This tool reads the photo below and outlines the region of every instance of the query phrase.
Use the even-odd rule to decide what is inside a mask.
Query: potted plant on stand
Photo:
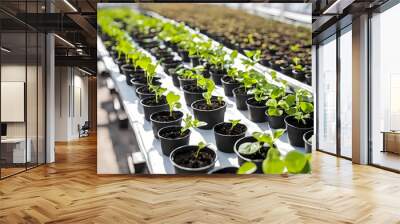
[[[199,142],[198,145],[187,145],[179,147],[172,151],[170,155],[170,160],[174,167],[176,173],[206,173],[214,167],[217,159],[217,156],[216,152],[203,142]]]
[[[168,110],[168,105],[166,101],[166,97],[162,94],[166,91],[166,89],[159,86],[152,86],[152,89],[155,95],[145,98],[140,101],[140,104],[143,106],[145,118],[148,121],[150,121],[150,115],[154,113],[159,111]]]
[[[195,77],[197,81],[193,84],[186,85],[182,87],[184,94],[185,101],[188,106],[189,106],[195,101],[199,100],[203,98],[203,93],[207,91],[206,88],[208,82],[212,80],[210,80],[205,78],[201,75],[198,75]]]
[[[304,143],[303,138],[304,133],[313,129],[313,120],[311,117],[311,113],[313,113],[313,104],[307,101],[312,95],[307,91],[302,89],[298,89],[295,93],[295,101],[292,105],[288,105],[291,107],[287,111],[288,116],[284,118],[287,127],[289,143],[294,146],[304,147]]]
[[[285,131],[284,129],[279,129],[272,133],[253,132],[252,136],[244,137],[235,142],[234,151],[238,157],[240,167],[244,162],[252,162],[256,164],[258,173],[262,171],[262,164],[263,160],[267,157],[267,154],[270,148],[276,148],[275,142],[282,136]]]
[[[169,156],[172,151],[176,148],[184,145],[188,145],[189,143],[190,135],[191,133],[190,128],[195,128],[206,125],[207,123],[200,121],[196,119],[193,119],[191,115],[186,115],[186,118],[183,119],[183,123],[184,123],[183,127],[179,126],[169,126],[161,128],[158,132],[158,135],[161,142],[161,148],[164,155]]]
[[[143,99],[150,96],[154,96],[155,94],[154,92],[156,88],[157,88],[162,84],[157,81],[153,80],[155,79],[156,72],[155,71],[158,64],[154,65],[150,63],[146,63],[148,64],[142,65],[145,69],[146,73],[146,77],[139,79],[144,81],[142,82],[144,83],[139,83],[135,84],[136,88],[135,92],[137,96],[141,99]]]
[[[234,89],[240,86],[240,82],[237,80],[239,76],[239,71],[235,68],[230,68],[228,71],[227,75],[223,76],[221,82],[222,80],[222,87],[223,85],[225,95],[230,97],[233,96],[233,89]]]
[[[226,102],[222,100],[222,97],[213,97],[212,94],[215,88],[215,84],[212,80],[206,79],[206,83],[205,85],[207,90],[203,95],[204,99],[195,101],[191,105],[192,110],[193,108],[194,118],[207,122],[207,125],[199,128],[206,129],[211,129],[215,125],[224,121],[224,119],[226,108]]]
[[[180,111],[174,110],[181,108],[181,103],[179,102],[180,98],[180,96],[171,91],[166,96],[166,100],[168,104],[169,108],[169,111],[161,111],[151,114],[150,119],[152,123],[152,127],[153,131],[155,137],[158,138],[158,133],[159,129],[160,129],[167,126],[180,126],[182,121],[183,113]]]
[[[254,94],[254,97],[247,99],[246,103],[249,110],[249,112],[250,120],[256,123],[266,122],[267,120],[267,116],[265,115],[266,105],[266,101],[268,98],[268,94],[270,89],[274,87],[264,79],[257,79],[259,80],[257,83],[256,88],[252,89],[250,93]]]
[[[187,85],[191,85],[196,84],[196,77],[201,74],[204,70],[204,67],[202,66],[198,66],[190,69],[188,68],[181,69],[177,71],[179,83],[181,88],[182,88]]]
[[[292,72],[294,78],[300,81],[304,81],[305,79],[305,69],[300,63],[300,58],[296,57],[295,56],[292,60],[294,64]]]
[[[214,126],[214,133],[216,144],[218,150],[227,153],[233,153],[233,148],[236,141],[241,138],[244,137],[247,130],[247,126],[243,124],[240,123],[240,120],[229,120],[229,122],[223,122],[218,124]]]
[[[286,94],[285,90],[287,90],[285,86],[281,87],[278,87],[273,90],[270,95],[270,99],[266,102],[267,109],[265,112],[268,118],[270,128],[275,129],[286,128],[285,125],[284,119],[286,116],[286,110],[288,110],[291,104],[292,106],[295,101],[295,97],[293,94],[285,95]]]
[[[253,95],[249,93],[249,90],[254,87],[254,86],[257,82],[257,80],[251,77],[249,72],[239,72],[239,79],[241,83],[241,86],[237,87],[238,88],[233,89],[233,94],[235,98],[236,106],[238,110],[247,110],[248,108],[246,103],[247,99],[251,98]]]

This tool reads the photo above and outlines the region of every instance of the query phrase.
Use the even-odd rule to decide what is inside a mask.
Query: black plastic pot
[[[216,145],[218,150],[227,153],[234,153],[233,148],[236,141],[241,138],[245,136],[247,129],[247,127],[243,124],[238,124],[234,127],[244,129],[241,132],[230,135],[228,134],[221,133],[221,129],[223,128],[227,128],[231,127],[231,124],[227,122],[223,122],[214,126],[214,133]]]
[[[179,75],[178,77],[179,83],[181,87],[185,86],[186,85],[194,85],[192,84],[196,85],[197,84],[197,80],[195,79],[187,79],[181,78]]]
[[[296,119],[292,116],[288,116],[284,119],[286,124],[289,142],[291,145],[299,147],[304,147],[303,135],[308,131],[313,130],[313,120],[311,119],[306,119],[306,125],[302,125],[302,127],[299,127],[299,125]]]
[[[200,57],[196,56],[189,56],[191,63],[192,67],[195,67],[201,64],[200,59]]]
[[[257,141],[254,137],[250,136],[246,136],[248,137],[244,137],[236,141],[234,145],[234,151],[238,158],[239,166],[246,162],[252,162],[256,164],[257,168],[256,173],[262,173],[262,164],[264,159],[260,159],[254,160],[247,158],[239,153],[238,150],[240,145],[247,142],[251,142],[252,143]]]
[[[222,85],[222,80],[221,80],[223,76],[227,74],[226,71],[217,69],[210,69],[210,71],[211,77],[215,84],[218,85]]]
[[[202,89],[201,88],[194,84],[195,85],[187,85],[182,87],[184,94],[185,101],[188,106],[189,106],[195,101],[203,99],[203,92],[206,92],[205,90],[202,90],[202,92],[194,92],[189,90],[189,88],[194,87],[192,88],[200,89]]]
[[[145,85],[141,85],[143,86],[138,87],[135,92],[136,92],[136,94],[139,98],[140,99],[144,99],[148,97],[154,96],[155,94],[151,92],[151,93],[146,92],[148,91],[143,91],[148,89],[149,88]]]
[[[207,173],[214,168],[215,164],[217,160],[217,155],[215,151],[207,147],[201,150],[200,153],[204,153],[205,152],[210,153],[214,156],[212,163],[208,165],[203,167],[195,168],[186,167],[179,165],[175,162],[176,158],[181,155],[184,154],[190,155],[191,153],[195,153],[198,148],[198,146],[194,145],[186,145],[177,148],[171,152],[170,156],[170,160],[174,167],[175,171],[175,173],[180,174],[190,174]]]
[[[169,126],[180,126],[182,121],[183,115],[184,114],[180,111],[172,111],[173,115],[171,118],[170,113],[169,111],[161,111],[151,114],[150,119],[152,123],[152,127],[154,136],[157,138],[159,138],[158,136],[158,132],[161,128]],[[171,119],[167,121],[163,121],[157,120],[157,116],[158,117],[161,116],[169,119]]]
[[[293,69],[292,72],[293,78],[294,78],[299,81],[304,81],[305,79],[305,73],[301,71],[302,72],[298,71],[297,71]]]
[[[173,83],[174,86],[179,88],[180,87],[180,83],[178,78],[179,76],[175,71],[171,73],[171,75]]]
[[[305,152],[307,153],[311,153],[312,151],[312,140],[310,143],[309,139],[314,135],[313,130],[311,130],[309,131],[305,133],[304,132],[303,138],[305,146]]]
[[[183,136],[173,135],[172,137],[172,132],[180,133],[181,127],[179,126],[167,126],[169,127],[164,127],[159,130],[158,133],[159,138],[161,143],[161,148],[164,155],[169,156],[172,151],[176,148],[181,146],[188,145],[189,143],[191,131],[187,129]]]
[[[268,121],[268,117],[266,116],[265,112],[267,108],[265,104],[266,104],[266,101],[261,101],[261,103],[259,103],[253,98],[249,98],[246,102],[247,106],[249,110],[249,115],[250,120],[256,123],[266,122]]]
[[[184,50],[180,50],[179,48],[178,53],[180,57],[181,57],[184,62],[190,62],[189,54],[188,51]]]
[[[170,69],[174,69],[183,63],[180,61],[168,61],[163,63],[162,62],[163,69],[164,67],[164,72],[169,75],[171,75],[170,70]]]
[[[236,106],[238,110],[247,110],[248,108],[246,102],[249,98],[253,97],[253,95],[248,93],[242,94],[240,90],[245,88],[243,87],[238,87],[234,89],[232,91],[235,98]]]
[[[210,174],[236,174],[239,168],[237,167],[225,167],[217,169],[216,169],[209,172],[207,173]]]
[[[269,123],[269,127],[272,129],[285,129],[286,127],[286,125],[284,119],[286,116],[286,114],[282,114],[281,116],[269,116],[267,112],[268,111],[265,111],[267,118],[267,119]]]
[[[292,70],[291,66],[287,65],[282,65],[284,66],[280,66],[280,69],[283,74],[290,76],[292,75]]]
[[[139,88],[139,87],[147,84],[147,81],[145,77],[137,77],[139,78],[135,78],[131,80],[131,82],[135,89]],[[161,79],[159,77],[155,77],[152,82],[153,85],[161,85],[161,82],[157,80]]]
[[[222,85],[222,81],[221,80],[224,75],[225,75],[224,73],[220,74],[220,73],[211,72],[210,75],[211,73],[211,77],[215,84],[218,85]]]
[[[150,115],[156,112],[157,112],[170,109],[169,108],[168,105],[164,96],[159,100],[159,104],[157,105],[152,105],[148,103],[155,100],[155,99],[154,95],[153,97],[148,97],[146,98],[141,100],[140,103],[143,106],[145,118],[148,121],[150,121]]]
[[[234,89],[240,86],[240,83],[238,81],[234,80],[230,77],[225,75],[226,76],[223,76],[221,80],[223,88],[224,88],[224,94],[227,96],[232,97],[233,95],[233,89]]]
[[[197,106],[198,105],[205,102],[204,98],[203,100],[198,100],[192,103],[191,107],[193,110],[194,117],[199,120],[207,123],[207,125],[199,127],[201,129],[212,129],[215,125],[224,121],[224,118],[227,104],[223,100],[224,104],[224,105],[216,109],[212,110],[206,110],[198,109]],[[213,99],[212,101],[217,101]]]
[[[305,74],[305,80],[308,85],[312,85],[312,75],[310,73],[306,73],[308,74]]]
[[[133,75],[135,70],[133,66],[129,64],[124,64],[121,66],[121,70],[124,75],[128,76]]]

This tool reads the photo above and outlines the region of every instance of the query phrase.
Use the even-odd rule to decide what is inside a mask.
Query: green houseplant
[[[270,95],[270,99],[266,102],[267,109],[265,112],[268,118],[270,128],[276,129],[281,128],[286,128],[285,125],[284,119],[286,116],[286,112],[295,101],[295,95],[291,94],[286,95],[286,85],[280,87],[278,87],[273,90]]]
[[[246,103],[247,99],[251,98],[254,95],[248,92],[250,91],[248,90],[252,89],[257,82],[257,80],[252,76],[252,72],[250,71],[239,71],[238,74],[238,78],[237,78],[241,84],[240,86],[232,90],[236,102],[236,106],[238,110],[247,110],[248,108]]]
[[[267,133],[259,132],[253,132],[251,136],[244,137],[235,142],[234,151],[238,157],[240,166],[246,162],[252,162],[256,164],[258,172],[262,172],[262,165],[263,161],[267,156],[267,154],[271,148],[276,148],[275,142],[284,134],[285,130],[283,129],[279,129],[274,132]]]
[[[200,127],[205,125],[208,123],[194,119],[191,115],[187,114],[183,121],[183,127],[175,125],[163,127],[158,131],[158,135],[161,142],[161,148],[164,155],[169,156],[172,151],[176,148],[185,145],[189,145],[190,136],[191,132],[190,129]]]
[[[274,148],[270,148],[266,157],[262,164],[262,170],[264,174],[306,174],[311,173],[311,154],[306,154],[297,150],[293,150],[289,152],[284,156],[282,156],[278,149]],[[251,174],[257,171],[257,165],[253,162],[244,162],[236,173],[241,174]]]
[[[221,80],[225,95],[230,97],[233,96],[233,89],[234,89],[240,86],[240,82],[238,80],[239,76],[239,72],[237,68],[232,67],[228,70],[227,75],[223,76]]]
[[[245,136],[247,130],[247,126],[241,123],[240,124],[240,120],[229,120],[229,122],[222,122],[214,126],[214,133],[216,145],[218,150],[227,153],[233,153],[234,151],[233,152],[234,143],[241,138]]]
[[[250,93],[255,96],[246,100],[247,108],[248,106],[249,112],[250,120],[257,123],[265,122],[267,121],[267,117],[265,114],[266,106],[266,102],[271,89],[273,86],[263,77],[259,77],[259,76],[256,78],[257,82],[256,87],[251,90]]]
[[[204,121],[209,124],[200,128],[207,129],[211,129],[215,125],[222,122],[224,119],[226,108],[226,102],[222,100],[222,97],[213,97],[212,93],[215,89],[215,84],[212,80],[208,79],[200,79],[200,83],[204,81],[203,87],[207,90],[203,94],[203,99],[195,101],[191,104],[191,108],[193,109],[193,113],[196,118],[200,120]]]
[[[308,101],[312,94],[307,91],[302,89],[298,89],[295,93],[295,99],[293,103],[289,107],[286,111],[288,115],[285,119],[285,121],[288,133],[289,143],[294,146],[304,147],[304,143],[303,138],[304,133],[313,129],[313,120],[311,115],[313,112],[314,108],[312,103]]]
[[[174,167],[176,173],[206,173],[214,168],[215,164],[217,160],[217,156],[216,152],[203,142],[199,142],[198,145],[186,145],[176,148],[170,155],[170,160]]]
[[[179,102],[180,98],[180,96],[171,91],[166,95],[166,99],[169,109],[168,111],[161,111],[153,113],[150,117],[150,121],[152,122],[152,126],[153,132],[155,137],[158,138],[158,131],[162,128],[168,126],[180,126],[182,121],[183,115],[182,111],[175,110],[181,108],[181,103]]]

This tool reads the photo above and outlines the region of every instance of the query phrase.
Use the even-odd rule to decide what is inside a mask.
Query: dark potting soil
[[[153,117],[152,115],[152,119],[158,121],[163,122],[174,121],[182,117],[182,113],[180,113],[176,111],[172,111],[172,116],[171,116],[169,111],[163,111],[156,113]]]
[[[233,84],[239,83],[240,82],[236,80],[231,77],[227,76],[226,76],[222,78],[223,81],[228,83]]]
[[[250,155],[247,155],[239,154],[246,158],[250,159],[251,160],[264,160],[266,158],[269,148],[270,147],[263,146],[259,151],[255,153]]]
[[[195,156],[196,150],[187,150],[183,151],[183,150],[178,153],[174,155],[174,162],[179,165],[184,167],[193,168],[199,168],[207,166],[213,163],[214,159],[214,154],[204,148],[199,153],[197,159]]]
[[[223,123],[222,125],[218,125],[215,130],[218,133],[225,135],[238,135],[243,133],[247,130],[246,126],[242,124],[237,124],[232,130],[231,127],[231,123]]]
[[[166,104],[167,102],[165,98],[165,97],[160,98],[157,104],[155,97],[148,97],[150,98],[146,98],[142,101],[144,105],[150,106],[154,106]]]
[[[301,128],[309,128],[313,127],[313,120],[311,119],[305,119],[306,123],[305,124],[301,121],[299,121],[293,117],[288,117],[287,120],[288,123],[296,127]]]
[[[160,135],[165,138],[172,139],[181,138],[187,136],[189,134],[189,130],[187,130],[181,134],[180,129],[181,128],[177,129],[171,129],[173,128],[169,129],[163,132],[160,132]]]
[[[202,93],[207,91],[205,90],[200,87],[196,85],[186,85],[182,88],[185,90],[189,92],[196,93]]]
[[[211,105],[208,105],[204,99],[204,101],[200,101],[193,104],[193,107],[200,110],[214,110],[222,107],[226,104],[225,103],[224,101],[219,102],[218,100],[214,99],[211,100]]]
[[[247,101],[250,105],[257,106],[266,106],[266,102],[265,100],[259,101],[257,101],[253,98],[252,98]]]

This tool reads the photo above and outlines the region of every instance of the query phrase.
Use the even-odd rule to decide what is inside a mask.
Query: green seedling
[[[289,152],[283,157],[277,148],[271,147],[267,154],[267,158],[263,161],[262,166],[262,170],[264,174],[282,174],[286,173],[295,174],[306,174],[311,172],[311,154],[306,154],[297,150],[293,150]],[[252,162],[246,162],[238,169],[237,174],[251,174],[257,171],[257,165]]]
[[[259,50],[256,50],[252,51],[245,51],[245,55],[248,57],[244,59],[242,59],[242,62],[245,66],[246,70],[247,70],[251,67],[255,65],[260,59],[261,55],[261,51]]]
[[[300,45],[296,44],[291,46],[290,45],[290,50],[293,52],[298,52],[300,49]]]
[[[208,105],[210,106],[211,104],[212,94],[215,89],[215,84],[212,80],[203,78],[205,79],[200,78],[200,84],[198,84],[200,87],[206,90],[207,91],[202,94],[207,104]]]
[[[201,150],[205,148],[209,145],[211,144],[207,144],[201,141],[201,142],[198,143],[198,147],[194,155],[195,158],[197,159]]]
[[[184,125],[181,129],[180,131],[181,135],[187,130],[191,128],[195,128],[207,125],[207,123],[202,121],[200,121],[192,117],[191,115],[187,114],[185,118],[183,120]]]
[[[179,102],[180,98],[180,96],[171,91],[166,95],[166,100],[169,106],[170,117],[171,115],[172,117],[172,113],[175,108],[177,109],[181,108],[181,103]]]
[[[239,119],[236,120],[232,119],[230,120],[229,121],[230,125],[231,123],[230,132],[239,124],[241,120]]]
[[[291,97],[291,103],[290,107],[286,110],[286,114],[294,116],[298,123],[303,122],[301,123],[306,124],[306,119],[309,119],[314,109],[313,104],[307,100],[311,97],[311,93],[303,89],[297,89],[295,93],[294,97]]]
[[[256,142],[250,143],[252,142],[247,142],[240,145],[238,149],[239,153],[245,155],[251,155],[257,153],[266,143],[270,148],[274,147],[274,143],[282,136],[285,131],[284,129],[279,129],[272,133],[253,132],[252,136],[256,139]]]
[[[157,85],[151,85],[150,83],[149,88],[149,90],[153,92],[155,95],[155,99],[156,103],[158,103],[163,94],[167,91],[167,89]]]

